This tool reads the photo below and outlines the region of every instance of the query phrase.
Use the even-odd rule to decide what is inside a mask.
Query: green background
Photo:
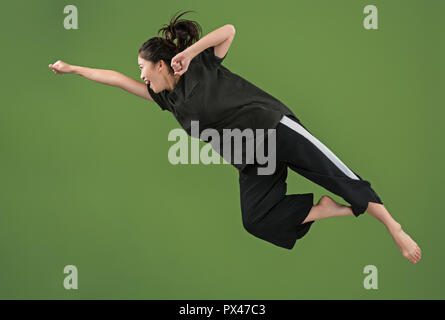
[[[444,98],[443,1],[400,0],[274,1],[46,1],[9,1],[2,3],[1,31],[2,47],[0,130],[0,299],[445,299],[443,222],[443,134]],[[312,133],[364,179],[369,180],[391,214],[422,249],[422,260],[415,266],[403,257],[384,226],[368,214],[315,221],[310,232],[289,251],[252,236],[242,226],[237,169],[229,165],[173,165],[168,162],[169,131],[180,126],[171,114],[163,111],[153,102],[143,100],[120,89],[86,80],[77,75],[55,75],[47,66],[60,59],[76,65],[115,70],[139,80],[136,51],[144,41],[155,35],[177,10],[196,10],[182,17],[200,22],[204,35],[225,24],[233,24],[238,31],[223,65],[287,104]],[[324,193],[345,204],[344,200],[289,170],[288,193],[314,192],[316,202]],[[78,6],[79,30],[64,30],[64,6],[69,4]],[[365,30],[363,9],[368,3],[378,6],[378,30]],[[65,290],[63,285],[65,265],[78,267],[78,290]],[[365,265],[378,267],[378,290],[366,290],[363,286]]]

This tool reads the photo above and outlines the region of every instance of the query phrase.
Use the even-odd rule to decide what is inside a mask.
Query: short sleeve
[[[223,57],[221,58],[216,56],[214,51],[214,47],[213,46],[206,49],[200,53],[201,60],[206,66],[211,67],[216,67],[220,66],[222,62],[223,62],[227,55],[227,54]]]
[[[150,88],[150,84],[147,84],[147,89],[150,95],[153,99],[159,106],[164,112],[164,110],[171,111],[164,99],[161,95],[156,93]]]

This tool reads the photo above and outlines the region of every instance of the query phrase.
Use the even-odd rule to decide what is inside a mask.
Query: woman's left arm
[[[236,32],[234,26],[230,24],[227,24],[211,32],[189,47],[184,51],[187,51],[192,59],[197,55],[206,49],[210,47],[215,47],[215,55],[221,58],[225,56],[232,42]]]
[[[235,34],[235,28],[232,24],[227,24],[211,32],[172,58],[171,65],[176,74],[181,75],[187,71],[190,61],[199,54],[203,51],[210,47],[214,47],[214,52],[216,57],[222,58],[226,55],[234,38]]]

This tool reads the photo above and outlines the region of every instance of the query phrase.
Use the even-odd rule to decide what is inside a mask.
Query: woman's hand
[[[181,75],[186,72],[190,63],[191,59],[190,55],[189,54],[186,50],[184,50],[173,57],[171,61],[171,67],[172,67],[174,71],[174,75]]]
[[[53,64],[49,64],[49,67],[54,73],[59,74],[73,73],[74,69],[73,66],[60,60],[59,60]]]

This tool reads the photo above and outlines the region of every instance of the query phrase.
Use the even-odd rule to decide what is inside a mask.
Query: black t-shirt
[[[216,129],[221,135],[219,152],[222,157],[223,147],[223,129],[238,129],[243,130],[247,128],[254,129],[274,129],[284,115],[296,117],[291,110],[280,101],[243,78],[224,67],[221,63],[227,55],[222,58],[215,56],[213,47],[209,47],[192,59],[186,72],[182,74],[173,91],[164,90],[155,94],[148,84],[147,88],[154,101],[164,110],[170,111],[175,117],[183,129],[191,136],[191,120],[199,121],[199,135],[204,129],[211,128]],[[242,152],[242,163],[234,163],[232,151],[232,158],[223,158],[239,170],[243,170],[247,163],[252,163],[252,159],[246,159],[244,146]],[[202,140],[208,143],[212,141]]]

